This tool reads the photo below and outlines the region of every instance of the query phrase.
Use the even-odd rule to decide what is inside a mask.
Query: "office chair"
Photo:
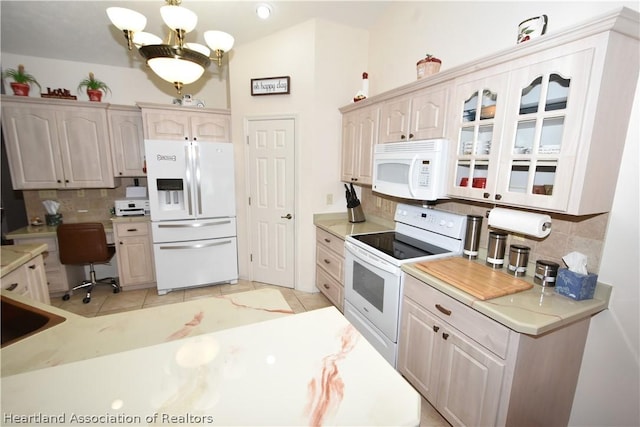
[[[87,288],[87,293],[82,302],[86,304],[90,302],[92,289],[99,284],[109,284],[113,289],[113,293],[120,293],[120,287],[114,277],[105,278],[97,280],[94,264],[99,263],[108,263],[115,254],[115,246],[107,243],[104,228],[101,223],[76,223],[72,224],[60,224],[57,228],[57,237],[61,264],[80,265],[89,265],[90,271],[90,280],[83,280],[81,284],[74,287],[62,297],[64,301],[68,300],[72,292],[79,289]]]

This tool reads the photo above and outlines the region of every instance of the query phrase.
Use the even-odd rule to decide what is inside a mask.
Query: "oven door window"
[[[353,290],[366,300],[381,312],[384,312],[384,298],[385,278],[378,275],[356,261],[353,263]]]

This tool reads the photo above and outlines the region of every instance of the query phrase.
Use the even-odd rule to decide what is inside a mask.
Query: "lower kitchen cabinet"
[[[47,281],[43,259],[42,255],[39,254],[21,266],[17,269],[6,275],[2,279],[2,289],[18,295],[26,296],[32,299],[46,304],[50,304],[50,300],[47,285]]]
[[[567,426],[589,325],[588,318],[538,336],[519,334],[411,276],[406,275],[400,330],[398,371],[454,426]]]
[[[46,256],[44,260],[44,268],[46,275],[46,280],[49,296],[61,296],[67,292],[70,288],[79,284],[85,279],[84,266],[64,265],[60,262],[57,240],[55,237],[40,237],[36,238],[24,238],[14,239],[17,244],[47,244]]]
[[[124,289],[128,289],[143,288],[155,286],[155,274],[152,243],[148,220],[138,222],[132,222],[114,223],[114,240],[116,244],[117,260],[120,286]]]
[[[316,228],[316,286],[341,312],[343,311],[344,291],[343,279],[344,265],[344,240],[320,228]]]

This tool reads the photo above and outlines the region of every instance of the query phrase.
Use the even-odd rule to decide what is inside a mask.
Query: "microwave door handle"
[[[415,165],[418,160],[418,155],[414,155],[410,163],[409,171],[408,176],[408,182],[409,192],[412,197],[415,197],[415,193],[413,185],[413,173]]]

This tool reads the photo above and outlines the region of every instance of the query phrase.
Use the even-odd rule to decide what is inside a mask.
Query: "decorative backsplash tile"
[[[595,273],[599,270],[609,216],[607,213],[603,214],[576,217],[567,215],[549,213],[552,219],[552,233],[546,238],[540,239],[511,234],[507,240],[507,250],[510,244],[515,244],[528,246],[532,249],[528,260],[535,262],[542,259],[556,262],[563,266],[562,256],[574,251],[581,252],[588,257],[588,270]],[[361,187],[361,201],[365,214],[379,217],[384,219],[393,220],[397,202],[410,203],[410,201],[374,194],[369,187]],[[438,202],[435,208],[466,215],[478,215],[483,217],[480,247],[486,249],[488,245],[488,221],[485,214],[494,206],[477,202],[457,200]]]

